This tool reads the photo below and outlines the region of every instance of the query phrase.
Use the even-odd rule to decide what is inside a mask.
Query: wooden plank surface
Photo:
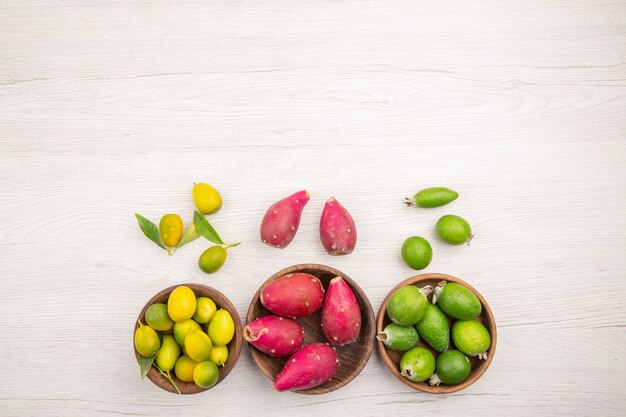
[[[2,320],[0,408],[1,416],[217,415],[387,415],[488,416],[515,415],[623,416],[626,402],[626,2],[598,0],[360,1],[13,1],[2,0],[0,4],[0,313]],[[498,352],[485,376],[472,387],[451,396],[435,396],[412,391],[389,375],[376,353],[358,378],[340,390],[317,397],[274,392],[245,349],[236,368],[224,383],[204,394],[180,398],[139,380],[131,343],[133,320],[147,299],[164,287],[186,281],[204,282],[227,294],[243,317],[257,286],[276,271],[294,263],[315,262],[335,266],[359,282],[376,310],[390,288],[414,273],[401,262],[398,250],[404,238],[417,233],[431,240],[435,257],[428,271],[449,273],[470,282],[489,300],[499,328]],[[169,258],[140,234],[132,213],[137,212],[156,220],[165,212],[179,212],[188,223],[193,209],[190,192],[193,181],[208,181],[222,192],[225,207],[210,219],[225,239],[242,241],[219,274],[203,275],[195,264],[206,243],[194,242]],[[257,238],[262,213],[273,201],[304,187],[312,194],[295,241],[283,252],[265,246]],[[317,229],[323,201],[333,194],[353,213],[360,234],[357,248],[351,256],[332,258],[321,249]],[[470,247],[450,247],[437,240],[433,228],[439,215],[459,213],[471,222],[477,236]],[[430,210],[408,209],[400,199],[430,184],[456,188],[462,196],[449,207]]]

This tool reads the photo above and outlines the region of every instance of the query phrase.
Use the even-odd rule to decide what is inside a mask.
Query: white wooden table
[[[339,415],[380,416],[625,415],[626,395],[626,4],[623,0],[339,1],[0,1],[0,317],[2,321],[0,416],[98,416],[119,415],[248,416]],[[205,283],[226,293],[244,316],[254,291],[270,274],[293,263],[314,262],[335,266],[359,281],[376,310],[394,284],[414,274],[399,258],[400,242],[413,233],[429,238],[435,257],[427,271],[445,272],[469,281],[490,301],[499,329],[498,350],[489,372],[471,388],[450,396],[433,396],[412,391],[389,374],[375,353],[359,377],[343,389],[319,397],[273,392],[245,349],[233,373],[215,389],[198,396],[177,397],[139,379],[131,342],[134,318],[147,299],[162,288],[186,281]],[[194,180],[213,183],[224,196],[224,208],[210,219],[225,239],[243,241],[219,273],[205,276],[195,262],[208,242],[196,241],[170,258],[141,235],[133,216],[134,211],[156,220],[166,212],[179,212],[188,223],[194,210],[189,191]],[[312,194],[295,241],[282,252],[260,244],[257,231],[264,211],[273,201],[304,187]],[[332,258],[322,250],[316,228],[324,201],[333,194],[353,213],[360,239],[352,256]],[[444,213],[461,214],[471,222],[477,236],[470,247],[450,247],[435,239],[434,222]],[[429,210],[408,209],[400,199],[430,185],[450,186],[462,194],[450,207]]]

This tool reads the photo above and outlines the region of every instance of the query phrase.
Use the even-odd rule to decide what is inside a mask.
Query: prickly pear
[[[262,242],[270,246],[283,249],[293,240],[298,229],[303,208],[309,200],[310,196],[307,190],[302,190],[274,203],[266,212],[262,221],[260,231],[260,235]]]
[[[260,298],[261,302],[268,310],[277,315],[294,318],[306,316],[316,311],[322,306],[324,299],[324,289],[319,279],[312,275],[304,273],[294,273],[282,276],[272,281],[263,287],[260,292]]]
[[[330,380],[338,368],[339,364],[338,355],[335,349],[326,344],[316,343],[304,347],[299,350],[290,357],[285,366],[276,377],[273,384],[273,389],[277,391],[291,391],[308,389],[321,385]]]
[[[343,345],[355,342],[358,338],[361,326],[361,314],[358,302],[353,292],[346,282],[339,276],[330,280],[325,299],[322,314],[321,324],[325,337],[331,344],[338,345]]]
[[[355,249],[357,238],[357,233],[354,221],[348,211],[333,197],[327,200],[320,219],[320,236],[322,244],[327,253],[331,255],[346,255],[351,253]]]
[[[259,318],[249,323],[244,327],[243,336],[246,341],[259,350],[264,353],[274,357],[283,357],[291,355],[301,347],[304,341],[304,331],[301,325],[292,319],[271,315]]]

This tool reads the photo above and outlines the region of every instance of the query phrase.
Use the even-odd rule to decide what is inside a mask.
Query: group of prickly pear
[[[454,245],[460,245],[464,243],[469,243],[473,236],[469,223],[461,217],[454,215],[444,215],[437,221],[435,229],[438,235],[444,242]],[[420,236],[411,236],[404,241],[401,250],[401,256],[404,261],[410,268],[418,270],[426,268],[431,262],[433,255],[432,247],[426,239]],[[415,206],[425,208],[433,208],[443,206],[450,203],[458,198],[458,193],[448,188],[442,187],[432,187],[421,190],[414,195],[412,199],[408,198],[404,198],[404,203],[410,206]]]
[[[411,382],[420,382],[428,380],[431,385],[445,384],[450,385],[461,383],[470,375],[471,365],[468,356],[486,360],[488,351],[491,346],[491,336],[486,328],[477,318],[482,313],[482,305],[479,299],[471,290],[460,284],[442,281],[433,289],[430,285],[420,288],[409,284],[397,290],[391,295],[387,308],[387,314],[392,322],[376,336],[388,349],[404,352],[400,362],[400,374]],[[428,345],[433,351],[438,353],[437,359],[424,345]],[[427,298],[433,292],[431,304]],[[450,349],[450,341],[454,345],[455,349]],[[420,340],[424,342],[419,346]]]
[[[263,305],[272,315],[263,316],[247,324],[244,329],[244,339],[255,348],[271,357],[289,357],[284,367],[274,380],[273,388],[278,391],[291,391],[308,389],[321,385],[330,380],[339,367],[339,357],[334,347],[328,344],[340,346],[355,342],[358,338],[361,327],[361,313],[359,304],[352,290],[342,277],[338,276],[330,280],[326,292],[321,281],[315,276],[305,273],[298,272],[279,277],[260,288],[260,300]],[[315,343],[304,346],[304,329],[297,319],[311,315],[322,307],[321,326],[325,337],[328,343]]]
[[[197,210],[194,213],[192,222],[183,233],[184,227],[182,218],[177,214],[170,213],[163,216],[160,221],[158,229],[153,222],[137,213],[135,213],[138,223],[144,235],[160,247],[166,250],[172,256],[177,249],[201,236],[216,244],[205,250],[199,257],[198,266],[204,273],[214,273],[222,267],[227,257],[227,249],[238,245],[240,243],[225,244],[217,233],[204,216],[218,212],[222,206],[222,198],[219,192],[209,184],[203,183],[196,183],[192,190],[192,197]]]
[[[265,214],[261,223],[260,232],[261,241],[270,246],[281,249],[289,245],[294,238],[298,230],[304,206],[308,203],[310,196],[308,191],[302,190],[284,198],[271,205]],[[327,253],[334,256],[350,254],[356,246],[357,234],[355,224],[350,214],[335,198],[331,197],[326,202],[321,215],[319,230],[321,243]]]

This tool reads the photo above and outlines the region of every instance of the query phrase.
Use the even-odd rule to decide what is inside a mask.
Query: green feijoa
[[[445,242],[454,245],[460,245],[470,241],[473,237],[470,225],[465,219],[455,215],[445,215],[440,218],[436,224],[436,231],[440,238]]]
[[[439,207],[448,204],[458,198],[458,193],[446,187],[431,187],[422,190],[416,193],[412,200],[406,199],[410,201],[406,204],[411,204],[424,208],[430,208]]]
[[[413,326],[407,327],[403,327],[395,323],[388,324],[383,331],[378,333],[377,339],[385,344],[385,346],[392,350],[404,352],[416,346],[419,340],[419,336],[417,331]]]
[[[181,353],[181,349],[175,339],[173,335],[163,335],[163,342],[159,351],[157,352],[155,360],[157,365],[161,370],[165,371],[169,371],[174,369],[177,360]]]
[[[417,330],[421,338],[434,349],[439,352],[443,352],[448,349],[450,338],[450,332],[448,320],[441,310],[435,304],[428,304],[424,317],[416,325]]]
[[[404,353],[400,361],[400,372],[403,377],[413,382],[419,382],[427,380],[433,375],[435,368],[435,359],[432,353],[427,349],[420,347],[415,347]]]
[[[480,301],[476,295],[470,290],[464,286],[456,283],[449,283],[443,281],[434,288],[433,300],[446,314],[454,318],[462,320],[468,320],[476,318],[482,312],[482,306]]]
[[[432,260],[433,255],[432,248],[428,241],[422,237],[418,236],[411,236],[404,241],[401,250],[401,254],[402,258],[407,265],[408,266],[413,269],[420,270],[426,268]]]
[[[166,331],[172,329],[174,322],[168,315],[167,305],[163,303],[156,303],[149,306],[145,313],[145,319],[147,324],[154,329],[158,331]]]
[[[421,289],[411,285],[407,285],[395,291],[390,298],[387,308],[387,313],[389,317],[393,322],[405,327],[411,326],[420,321],[426,312],[426,308],[429,303],[426,297],[432,290],[432,286],[427,286]]]
[[[455,322],[452,328],[452,340],[457,349],[469,356],[473,357],[476,356],[480,359],[487,359],[487,352],[491,345],[491,337],[488,331],[483,324],[475,320],[463,320]]]
[[[459,384],[467,379],[471,371],[471,366],[468,358],[464,354],[457,350],[452,349],[441,354],[437,357],[436,362],[435,374],[430,379],[429,383],[433,386],[443,383],[449,385]]]

